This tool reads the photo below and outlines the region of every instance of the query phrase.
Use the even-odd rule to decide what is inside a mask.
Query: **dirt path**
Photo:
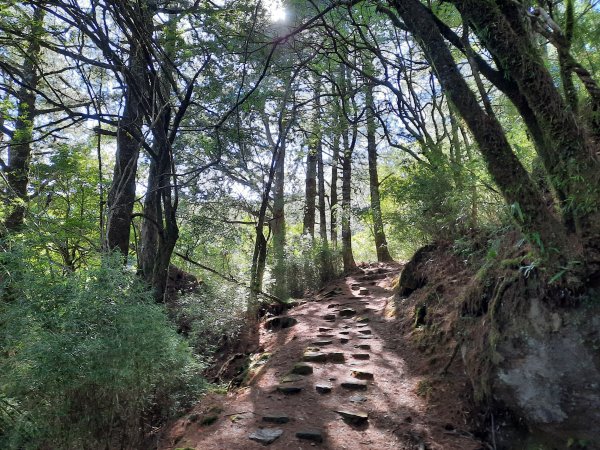
[[[462,412],[460,402],[451,393],[446,397],[450,404],[431,404],[427,400],[427,383],[423,382],[423,370],[413,370],[411,363],[422,366],[418,356],[405,345],[393,319],[386,319],[384,312],[393,278],[400,270],[399,266],[372,265],[358,273],[332,283],[314,299],[290,311],[288,315],[299,321],[294,326],[276,331],[261,330],[261,345],[272,355],[248,387],[222,396],[211,394],[204,398],[195,412],[176,422],[162,440],[160,449],[234,450],[263,448],[263,444],[250,438],[276,439],[268,445],[270,449],[307,449],[315,447],[327,449],[415,449],[472,450],[486,448],[468,433],[459,431]],[[218,417],[213,424],[201,424],[216,411]],[[298,372],[309,374],[288,376],[295,366]],[[270,417],[274,422],[266,422],[264,417]],[[305,433],[300,439],[297,433]]]

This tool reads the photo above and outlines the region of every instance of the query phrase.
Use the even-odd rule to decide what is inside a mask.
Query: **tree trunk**
[[[518,159],[512,151],[501,126],[495,118],[488,116],[478,103],[474,94],[469,88],[457,67],[450,52],[432,18],[417,0],[397,0],[393,3],[408,28],[420,43],[428,60],[435,69],[440,82],[447,93],[449,98],[463,117],[479,146],[489,171],[508,204],[512,207],[515,219],[532,240],[542,243],[542,250],[549,258],[558,259],[555,252],[545,250],[558,249],[558,255],[567,255],[567,240],[565,230],[562,225],[550,212],[546,207],[541,194]]]
[[[8,183],[8,213],[4,221],[4,226],[7,232],[16,232],[22,227],[29,198],[27,191],[29,179],[34,121],[37,113],[35,104],[36,98],[34,91],[37,87],[40,78],[38,61],[40,54],[40,40],[43,30],[44,9],[34,6],[31,37],[26,50],[22,68],[23,79],[17,95],[17,115],[13,134],[8,146],[8,158],[6,172],[6,179]]]
[[[288,297],[286,260],[285,251],[286,238],[285,203],[284,193],[285,177],[285,166],[286,148],[285,141],[280,142],[279,154],[276,160],[273,199],[273,217],[271,226],[273,237],[274,274],[275,282],[275,295],[283,300]]]
[[[370,190],[370,200],[373,223],[373,230],[378,262],[389,262],[393,260],[389,252],[384,230],[380,199],[377,160],[376,128],[373,93],[373,83],[367,82],[365,91],[367,134],[367,144]],[[367,68],[371,68],[372,64],[367,64]]]
[[[141,40],[137,31],[130,40],[130,49],[128,69],[130,77],[124,77],[127,83],[124,99],[124,107],[117,131],[117,143],[116,158],[112,182],[108,195],[107,202],[106,243],[109,250],[119,250],[126,258],[129,252],[131,220],[136,196],[136,179],[138,160],[142,139],[142,128],[144,120],[140,98],[143,94],[143,88],[146,84],[144,69],[145,62]],[[147,20],[147,12],[136,6],[138,13]]]
[[[317,190],[316,181],[317,159],[317,144],[314,136],[309,136],[308,152],[306,158],[306,169],[305,192],[305,201],[303,225],[303,234],[307,234],[314,239],[315,224],[316,190]]]
[[[319,221],[320,253],[320,277],[323,284],[333,278],[334,274],[334,270],[328,241],[327,224],[327,214],[325,198],[325,186],[323,160],[323,147],[319,137],[319,142],[317,146],[318,197]]]

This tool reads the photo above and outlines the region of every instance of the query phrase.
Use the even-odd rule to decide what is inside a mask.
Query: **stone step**
[[[315,341],[311,344],[313,345],[321,347],[329,345],[330,345],[334,342],[331,340],[317,340],[319,341]]]
[[[354,395],[349,398],[349,401],[353,403],[363,403],[367,401],[367,398],[364,396],[357,394],[358,395]]]
[[[308,351],[303,354],[302,360],[305,362],[327,362],[328,357],[326,353],[315,351]]]
[[[345,343],[349,342],[350,339],[345,337],[341,337],[343,338],[340,338],[340,342],[341,344],[345,344]]]
[[[366,323],[370,322],[370,318],[369,317],[361,316],[355,319],[357,323]]]
[[[351,332],[347,331],[340,331],[339,334],[343,335],[347,335]]]
[[[333,331],[333,328],[325,327],[319,327],[318,330],[320,332],[326,332]]]
[[[280,381],[282,383],[293,383],[304,380],[304,377],[300,375],[296,374],[288,374],[284,376],[283,376]]]
[[[351,308],[346,308],[339,311],[339,316],[342,317],[352,317],[352,316],[356,315],[356,310],[355,310]]]
[[[364,335],[370,335],[372,334],[372,330],[368,329],[362,329],[358,330],[358,332]]]
[[[360,349],[363,350],[370,350],[371,348],[372,347],[368,344],[359,344],[354,346],[354,348]]]
[[[327,314],[323,316],[323,319],[326,321],[335,321],[336,319],[336,315],[334,314]]]
[[[322,443],[324,439],[322,431],[314,429],[308,429],[304,430],[296,431],[296,437],[300,439],[320,443]]]
[[[361,360],[366,360],[370,359],[370,354],[366,353],[354,353],[356,354],[352,354],[352,356],[354,359]]]
[[[333,388],[333,386],[331,384],[327,383],[319,383],[315,385],[315,387],[316,391],[321,394],[326,394],[331,392]]]
[[[283,429],[269,428],[261,428],[249,435],[249,439],[260,443],[264,445],[268,445],[272,443],[280,437],[283,433]]]
[[[316,337],[323,338],[331,338],[335,337],[335,335],[326,333],[320,333],[316,335]]]
[[[299,362],[294,365],[294,366],[290,372],[291,374],[304,375],[308,375],[313,373],[313,368],[311,365],[304,362]]]
[[[362,380],[373,380],[374,376],[372,372],[357,369],[352,371],[352,376],[357,379]]]
[[[300,386],[288,384],[283,384],[285,385],[280,385],[277,387],[277,391],[284,394],[288,395],[293,394],[297,394],[301,392],[302,391],[302,387]]]
[[[347,379],[349,380],[342,381],[340,385],[344,388],[346,389],[353,390],[366,390],[368,385],[366,381],[362,380],[354,379]]]
[[[287,423],[291,420],[290,419],[287,415],[283,414],[276,414],[272,413],[272,414],[265,415],[261,418],[264,422],[282,424]]]
[[[345,356],[343,352],[331,352],[327,354],[327,356],[329,361],[335,363],[344,363],[345,361]]]
[[[358,339],[366,340],[367,339],[371,339],[372,337],[373,336],[369,336],[361,335],[363,336],[358,336]]]
[[[366,296],[364,295],[369,295],[370,291],[366,288],[361,288],[359,291],[359,295]]]
[[[334,411],[340,415],[345,422],[354,425],[359,425],[364,423],[368,421],[368,413],[363,411],[357,411],[341,409]]]

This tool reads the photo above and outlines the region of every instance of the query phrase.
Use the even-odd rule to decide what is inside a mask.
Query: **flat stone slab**
[[[359,291],[359,295],[369,295],[369,290],[365,288],[361,288]]]
[[[290,419],[287,415],[283,414],[270,414],[262,416],[262,419],[264,422],[282,424],[287,423],[291,420]]]
[[[326,362],[328,358],[328,357],[326,353],[318,352],[308,351],[303,354],[302,360],[305,362]]]
[[[371,348],[372,347],[368,344],[359,344],[354,346],[354,348],[360,349],[363,350],[370,350]]]
[[[355,310],[351,308],[346,308],[339,311],[339,316],[342,317],[351,317],[355,315],[356,315],[356,310]]]
[[[367,398],[364,396],[360,395],[356,394],[358,395],[354,395],[349,398],[349,401],[353,403],[363,403],[367,401]]]
[[[370,359],[370,354],[366,353],[355,353],[351,355],[354,359],[361,360],[366,360]]]
[[[371,320],[370,319],[369,317],[361,316],[356,318],[356,322],[361,323],[367,323]]]
[[[354,379],[350,379],[341,382],[341,387],[351,390],[366,390],[368,385],[366,381],[362,380]]]
[[[272,317],[266,320],[264,324],[264,327],[269,330],[274,330],[292,327],[292,326],[296,325],[298,321],[294,317],[288,316],[275,316],[277,317]]]
[[[319,327],[318,330],[320,332],[326,332],[324,333],[328,332],[333,331],[333,328],[325,327]]]
[[[328,358],[329,361],[335,363],[344,363],[345,361],[345,356],[343,352],[331,352],[327,354]]]
[[[373,336],[368,336],[362,335],[364,336],[358,336],[358,339],[366,340],[367,339],[371,339],[372,337]]]
[[[300,393],[302,391],[302,387],[296,385],[292,385],[284,384],[285,385],[280,385],[277,387],[277,391],[279,391],[279,392],[287,395],[296,394]]]
[[[364,335],[372,335],[372,330],[368,329],[361,329],[359,330],[358,331],[358,332]]]
[[[292,383],[304,380],[304,377],[300,375],[296,374],[288,374],[281,378],[280,382],[283,383]]]
[[[290,373],[292,374],[303,375],[308,375],[313,373],[313,368],[311,365],[304,362],[299,362],[295,364]]]
[[[263,444],[264,445],[268,445],[272,443],[276,440],[283,434],[283,430],[274,428],[273,429],[265,428],[261,428],[249,435],[249,439]]]
[[[334,308],[340,306],[340,304],[336,303],[332,304],[327,305],[327,308]]]
[[[346,330],[347,331],[340,331],[339,334],[344,335],[348,335],[350,332]]]
[[[353,425],[359,425],[368,421],[368,413],[362,411],[358,411],[348,410],[343,409],[334,411],[341,416],[344,421]]]
[[[340,337],[340,343],[343,344],[347,343],[349,340],[349,338],[342,337],[341,339]]]
[[[316,384],[315,387],[316,391],[321,394],[327,394],[331,392],[333,388],[334,387],[330,384],[326,383],[318,383],[320,384]]]
[[[351,290],[353,290],[353,291],[361,289],[361,286],[358,284],[352,284],[351,286]]]
[[[317,334],[317,337],[322,338],[330,338],[335,337],[335,335],[326,333],[321,333]]]
[[[334,314],[327,314],[323,316],[323,319],[327,321],[335,321],[336,317],[336,315]]]
[[[372,372],[367,371],[363,370],[353,370],[352,372],[352,376],[360,380],[373,380],[374,376]]]
[[[323,437],[323,433],[319,430],[309,429],[311,430],[301,430],[296,433],[296,437],[300,439],[306,440],[319,443],[322,443],[324,439]]]
[[[331,340],[317,340],[319,341],[315,341],[311,344],[320,347],[330,345],[334,342]]]

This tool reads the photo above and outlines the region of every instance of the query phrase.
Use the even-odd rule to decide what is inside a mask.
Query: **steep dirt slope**
[[[395,320],[386,318],[385,313],[393,282],[400,270],[398,265],[371,265],[352,275],[332,283],[318,295],[287,314],[298,322],[292,327],[270,331],[262,327],[260,339],[266,362],[254,376],[248,386],[223,395],[210,394],[203,398],[196,409],[176,422],[163,434],[159,445],[160,449],[234,450],[263,448],[263,444],[249,438],[276,439],[267,446],[273,449],[305,449],[316,447],[327,449],[412,449],[476,450],[488,447],[467,432],[465,399],[461,397],[466,389],[449,387],[442,400],[428,401],[427,363],[418,351],[414,351],[398,332]],[[265,417],[275,421],[284,423],[266,422]],[[294,370],[305,375],[290,374]]]

